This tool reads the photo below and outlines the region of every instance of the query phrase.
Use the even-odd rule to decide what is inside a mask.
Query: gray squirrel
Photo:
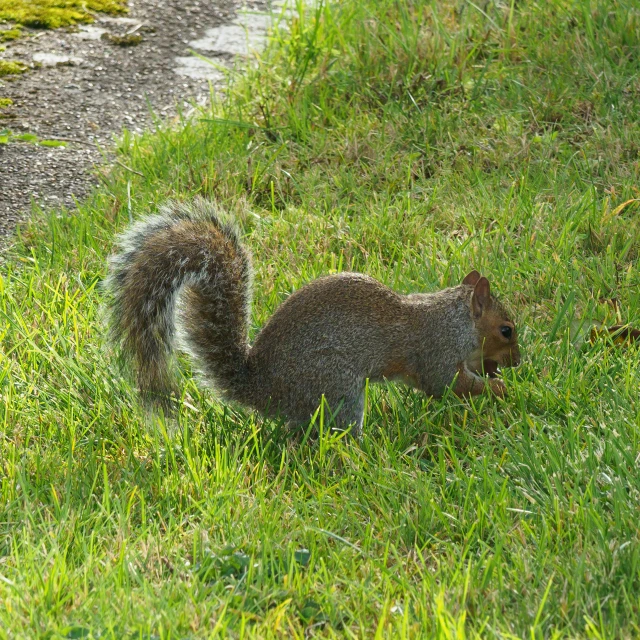
[[[175,392],[170,363],[176,329],[201,372],[223,398],[297,425],[307,424],[324,397],[334,415],[334,426],[359,436],[363,423],[365,381],[399,380],[431,396],[441,396],[450,384],[457,395],[478,394],[488,390],[501,397],[507,392],[503,381],[494,375],[498,367],[518,366],[520,359],[516,328],[501,304],[490,292],[489,280],[472,270],[458,286],[431,293],[400,295],[367,275],[346,272],[322,277],[303,286],[281,304],[250,345],[248,335],[252,295],[252,262],[234,227],[215,203],[199,198],[186,203],[168,202],[157,213],[140,219],[119,237],[119,251],[110,258],[107,281],[112,336],[136,370],[138,387],[145,402],[166,406]]]

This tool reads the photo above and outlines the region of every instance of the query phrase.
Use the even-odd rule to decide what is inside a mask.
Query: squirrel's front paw
[[[499,397],[504,397],[507,393],[507,388],[505,384],[502,379],[496,378],[490,378],[488,381],[491,392]]]

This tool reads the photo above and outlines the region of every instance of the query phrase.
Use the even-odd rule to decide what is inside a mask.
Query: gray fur
[[[250,257],[240,244],[235,228],[227,223],[216,205],[199,198],[188,204],[169,202],[156,215],[148,216],[135,224],[118,239],[120,251],[109,260],[110,273],[104,285],[110,295],[111,337],[121,347],[123,354],[134,363],[141,393],[146,401],[166,405],[173,390],[169,359],[173,351],[177,318],[188,350],[209,379],[231,400],[245,377],[247,324],[250,312],[252,277]],[[182,301],[195,299],[200,302],[191,309]],[[200,337],[205,326],[208,337],[205,344]],[[212,317],[221,321],[211,324]]]

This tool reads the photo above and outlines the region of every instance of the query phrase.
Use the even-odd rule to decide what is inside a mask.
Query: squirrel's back
[[[368,275],[344,272],[316,279],[295,292],[280,305],[259,333],[249,353],[249,369],[260,374],[254,377],[254,407],[270,395],[279,399],[298,420],[308,419],[309,406],[317,406],[323,394],[332,408],[344,399],[344,389],[362,389],[366,379],[374,381],[397,378],[419,387],[428,386],[431,393],[438,394],[454,379],[456,363],[479,345],[469,309],[472,290],[464,285],[428,294],[400,295]],[[258,406],[268,412],[269,406]]]

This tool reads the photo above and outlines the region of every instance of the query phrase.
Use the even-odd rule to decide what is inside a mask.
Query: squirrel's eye
[[[506,339],[510,339],[512,335],[512,328],[508,326],[502,326],[500,329],[501,333]]]

